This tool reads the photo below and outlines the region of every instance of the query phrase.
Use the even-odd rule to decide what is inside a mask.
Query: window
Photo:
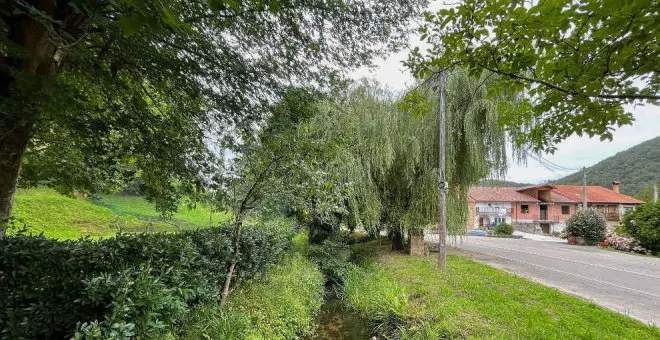
[[[530,213],[529,212],[529,205],[521,205],[521,213],[526,214]]]
[[[495,223],[496,225],[501,223],[505,223],[506,222],[506,218],[502,217],[496,217],[495,219]]]
[[[570,212],[570,207],[567,205],[562,205],[561,207],[561,211],[563,215],[568,215]]]

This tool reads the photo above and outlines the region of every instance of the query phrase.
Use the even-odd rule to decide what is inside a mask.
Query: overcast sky
[[[648,105],[644,106],[631,107],[635,120],[632,126],[626,126],[618,129],[613,133],[614,139],[610,142],[602,142],[597,138],[580,137],[574,136],[558,145],[558,149],[554,155],[544,155],[545,158],[557,164],[567,168],[580,168],[584,166],[591,166],[608,157],[642,142],[660,135],[660,107]],[[355,79],[366,77],[374,79],[394,90],[402,91],[414,81],[406,68],[402,65],[402,61],[406,59],[407,52],[403,51],[392,55],[386,59],[377,61],[377,66],[372,69],[360,69],[352,74]],[[529,183],[538,183],[562,177],[572,172],[557,173],[545,168],[533,160],[529,160],[527,165],[518,165],[511,162],[506,180]],[[416,44],[416,38],[411,38],[411,44]]]

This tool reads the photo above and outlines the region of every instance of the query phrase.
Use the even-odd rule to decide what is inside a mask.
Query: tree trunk
[[[42,98],[34,93],[39,93],[42,77],[47,77],[56,74],[63,53],[58,54],[58,49],[44,24],[30,15],[17,13],[10,11],[0,12],[0,19],[8,26],[7,37],[14,44],[23,48],[20,54],[11,54],[0,58],[0,127],[0,237],[4,236],[8,220],[11,215],[14,194],[17,186],[21,162],[38,118],[39,104]],[[56,4],[55,0],[39,0],[30,2],[36,9],[48,15],[54,15]],[[17,79],[23,79],[21,84],[17,84]]]
[[[31,124],[25,125],[18,125],[16,124],[8,129],[2,129],[3,135],[2,141],[0,141],[0,238],[4,237],[6,229],[11,213],[14,195],[17,185],[22,158],[25,151],[31,135]]]
[[[233,251],[232,257],[228,268],[227,275],[224,282],[222,291],[221,296],[220,306],[223,307],[229,294],[230,289],[232,280],[240,254],[240,239],[242,227],[242,218],[239,214],[235,222],[234,230]]]
[[[392,250],[395,251],[400,251],[405,250],[404,240],[404,236],[402,232],[397,228],[391,230],[392,239]]]

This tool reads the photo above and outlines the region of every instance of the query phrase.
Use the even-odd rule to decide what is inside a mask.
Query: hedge
[[[193,306],[217,301],[232,252],[231,228],[216,227],[172,234],[119,235],[112,238],[99,240],[83,239],[72,241],[59,241],[19,234],[0,240],[0,303],[0,339],[62,338],[151,338],[167,332],[181,323]],[[239,285],[244,280],[265,272],[269,265],[278,261],[291,245],[293,231],[289,223],[270,222],[257,226],[246,226],[241,235],[239,260],[234,284]]]

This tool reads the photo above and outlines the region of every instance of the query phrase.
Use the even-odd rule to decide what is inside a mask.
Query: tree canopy
[[[660,81],[660,46],[656,40],[660,21],[658,3],[648,0],[619,1],[615,0],[603,1],[588,0],[574,1],[514,1],[504,0],[488,1],[466,0],[452,7],[425,14],[425,23],[420,29],[421,39],[431,47],[426,51],[414,50],[407,63],[418,77],[425,78],[431,73],[460,67],[468,70],[470,75],[479,76],[486,72],[499,75],[495,89],[504,92],[524,94],[527,104],[501,117],[511,130],[527,132],[519,135],[518,143],[539,150],[554,151],[554,145],[574,133],[610,139],[612,127],[633,123],[633,115],[624,108],[624,104],[658,103]]]
[[[136,176],[142,177],[149,196],[162,199],[161,209],[169,209],[176,198],[175,187],[190,192],[203,185],[205,168],[210,164],[205,138],[210,134],[231,140],[233,135],[225,131],[248,127],[262,116],[290,84],[306,83],[320,88],[339,81],[343,70],[370,63],[373,58],[401,46],[405,41],[408,20],[426,4],[424,0],[361,1],[347,2],[323,1],[221,1],[141,1],[49,0],[30,2],[21,0],[5,2],[0,6],[0,99],[0,221],[8,217],[20,167],[24,163],[23,182],[53,185],[65,191],[78,190],[90,192],[111,189]]]
[[[308,137],[330,142],[336,159],[320,164],[322,171],[338,174],[338,185],[345,186],[346,204],[348,224],[360,225],[375,235],[384,227],[395,233],[411,232],[416,233],[437,222],[437,206],[438,160],[439,156],[437,94],[436,88],[422,86],[400,98],[375,84],[367,82],[356,86],[342,98],[325,103],[327,108],[311,119],[307,129]],[[447,167],[447,178],[450,184],[448,198],[448,224],[450,233],[462,234],[466,231],[467,207],[467,193],[469,186],[492,174],[500,174],[506,167],[505,134],[498,126],[498,104],[507,98],[488,98],[487,94],[491,81],[467,77],[466,72],[459,72],[449,77],[448,87],[446,151]]]

